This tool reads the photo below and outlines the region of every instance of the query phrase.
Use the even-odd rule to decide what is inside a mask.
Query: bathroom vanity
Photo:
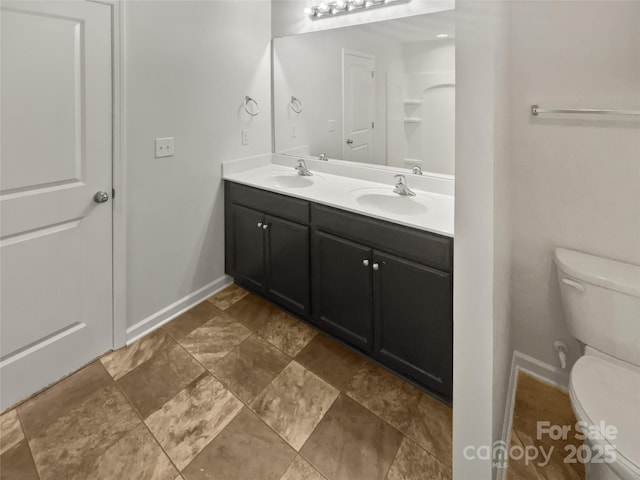
[[[386,186],[391,204],[388,215],[376,210],[368,212],[350,195],[340,198],[341,182],[350,187],[350,192],[382,189],[378,184],[321,172],[313,177],[298,177],[292,168],[272,167],[225,175],[226,271],[238,284],[278,305],[448,401],[452,394],[452,296],[453,236],[410,226],[402,210],[405,204],[416,210],[419,201],[408,198],[396,201],[391,186]],[[453,198],[421,197],[435,210],[438,201],[450,201],[452,214]],[[434,224],[441,227],[442,211],[434,217]],[[305,181],[319,183],[302,187]]]

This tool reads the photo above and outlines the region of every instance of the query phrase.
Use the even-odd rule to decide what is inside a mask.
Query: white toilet
[[[573,336],[585,346],[584,355],[575,363],[570,376],[570,398],[577,420],[597,437],[585,440],[587,447],[586,457],[587,480],[640,480],[640,267],[595,256],[559,248],[555,252],[555,260],[567,324]],[[610,427],[617,429],[615,435]],[[608,426],[609,432],[603,431]]]

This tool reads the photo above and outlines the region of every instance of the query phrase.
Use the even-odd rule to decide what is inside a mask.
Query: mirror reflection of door
[[[343,112],[344,124],[343,131],[343,160],[368,163],[372,161],[372,147],[375,111],[375,57],[369,54],[343,49]]]

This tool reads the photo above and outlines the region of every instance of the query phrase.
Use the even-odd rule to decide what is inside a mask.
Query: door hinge
[[[375,78],[375,71],[372,71],[371,73],[371,77],[374,78]]]
[[[375,122],[372,122],[371,124],[371,128],[374,129],[375,127]]]
[[[115,199],[116,193],[115,189],[113,187],[112,189],[112,199]]]

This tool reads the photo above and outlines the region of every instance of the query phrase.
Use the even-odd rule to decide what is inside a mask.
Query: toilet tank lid
[[[592,284],[597,285],[634,296],[640,297],[640,266],[604,258],[557,247],[555,251],[555,258],[556,264],[560,270],[572,276]]]

